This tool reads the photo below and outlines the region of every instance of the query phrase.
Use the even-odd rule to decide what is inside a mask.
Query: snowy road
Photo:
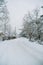
[[[28,39],[23,38],[19,38],[17,39],[8,41],[0,42],[0,65],[43,65],[43,46],[42,46],[38,44],[35,43],[37,42],[33,43],[32,41],[32,43],[27,40]]]

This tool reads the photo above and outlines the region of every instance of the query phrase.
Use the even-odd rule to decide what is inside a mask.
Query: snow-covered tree
[[[43,26],[42,20],[39,14],[39,9],[36,9],[34,10],[33,15],[32,14],[27,14],[27,15],[25,15],[24,19],[23,19],[24,23],[23,24],[22,32],[20,33],[21,34],[21,36],[28,37],[31,40],[33,37],[35,40],[38,40],[38,39],[41,40],[41,37],[43,37],[41,35],[43,35],[41,31],[42,31],[43,28],[42,25]],[[34,16],[32,17],[32,16]]]
[[[8,11],[5,0],[0,0],[0,21],[2,24],[4,32],[6,31],[6,29],[9,18],[8,13],[9,15]]]
[[[7,31],[8,33],[7,28],[9,20],[9,14],[8,16],[9,13],[7,7],[5,0],[0,0],[0,21],[1,29],[5,35]]]

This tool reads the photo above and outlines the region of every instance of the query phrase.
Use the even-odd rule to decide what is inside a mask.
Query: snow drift
[[[0,40],[0,65],[43,65],[43,45],[37,44],[37,42],[30,42],[28,39],[24,38],[20,38],[12,40],[8,41],[10,40],[2,42]]]

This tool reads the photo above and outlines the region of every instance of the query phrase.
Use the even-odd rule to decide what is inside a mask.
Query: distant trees
[[[8,37],[10,37],[12,33],[11,31],[12,31],[11,25],[9,23],[7,26]]]
[[[37,8],[33,11],[33,14],[32,14],[30,12],[27,14],[25,15],[25,17],[23,18],[24,23],[23,23],[23,27],[22,30],[20,34],[21,36],[29,38],[29,40],[34,39],[34,40],[43,40],[43,32],[40,31],[43,31],[42,25],[43,26],[43,22],[42,22],[43,20],[42,21],[43,17],[42,17],[39,15],[39,9]],[[42,18],[42,19],[41,18]]]
[[[12,33],[12,35],[15,39],[17,37],[16,26]]]

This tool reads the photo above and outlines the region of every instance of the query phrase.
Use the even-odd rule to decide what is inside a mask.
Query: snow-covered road
[[[37,42],[29,42],[28,39],[24,38],[19,38],[17,39],[8,41],[0,42],[0,65],[43,65],[43,46],[42,46],[38,44],[35,43]]]

